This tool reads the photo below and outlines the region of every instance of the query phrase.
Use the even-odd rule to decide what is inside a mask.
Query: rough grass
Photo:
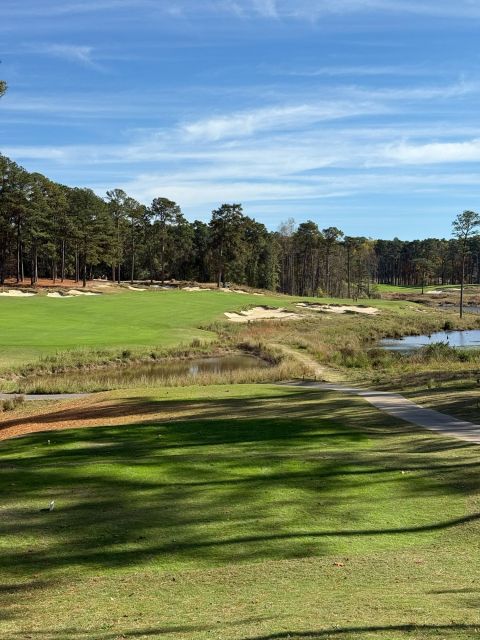
[[[169,374],[164,372],[157,375],[151,373],[142,375],[142,368],[138,366],[138,374],[135,374],[135,365],[130,365],[126,368],[113,370],[109,368],[90,370],[88,374],[67,372],[60,374],[37,376],[10,382],[7,386],[11,392],[34,394],[63,393],[92,392],[120,389],[127,389],[133,386],[145,389],[157,388],[161,386],[190,386],[193,382],[197,385],[234,384],[269,382],[288,380],[305,377],[315,377],[309,367],[292,359],[286,359],[273,366],[267,367],[256,367],[227,371],[219,373],[201,372],[195,375],[194,380],[188,373],[182,374]]]
[[[258,640],[320,638],[392,640],[477,637],[480,630],[478,578],[479,492],[478,447],[417,430],[386,417],[360,400],[316,390],[267,385],[237,385],[109,394],[109,411],[120,401],[119,420],[138,410],[143,417],[124,425],[37,434],[1,443],[2,509],[0,546],[1,604],[0,637],[6,640],[32,638],[47,640],[118,640],[122,638]],[[53,512],[42,512],[53,498],[57,502]]]
[[[407,375],[428,369],[436,359],[439,366],[466,367],[475,368],[477,364],[475,354],[459,356],[459,352],[452,350],[445,358],[445,352],[404,357],[400,354],[374,348],[378,341],[385,337],[399,337],[411,334],[427,334],[446,328],[479,328],[480,317],[470,315],[461,320],[453,313],[420,307],[409,303],[389,303],[385,301],[374,301],[382,312],[376,316],[348,314],[336,316],[326,313],[318,313],[302,321],[288,324],[272,323],[265,325],[255,325],[228,327],[230,334],[235,333],[237,340],[252,340],[285,344],[308,353],[320,363],[341,370],[347,379],[371,382],[401,374]]]

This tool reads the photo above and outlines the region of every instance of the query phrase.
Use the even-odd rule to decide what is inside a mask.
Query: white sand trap
[[[72,296],[78,296],[82,295],[89,296],[95,296],[100,295],[100,294],[89,291],[82,291],[72,289],[68,291],[68,294]]]
[[[7,291],[0,292],[0,296],[13,297],[31,297],[37,294],[30,292],[26,292],[18,290],[9,290]]]
[[[298,303],[297,306],[312,310],[326,312],[330,313],[343,314],[349,312],[364,314],[369,315],[376,315],[379,311],[378,309],[373,307],[369,307],[342,305],[324,305],[318,304]]]
[[[184,291],[188,291],[192,292],[197,291],[206,291],[209,289],[205,289],[197,286],[193,286],[191,287],[183,287],[182,290]]]
[[[47,292],[47,297],[54,298],[69,298],[74,297],[71,295],[67,295],[69,294],[63,295],[58,292],[49,292],[48,294]]]
[[[251,295],[258,296],[263,296],[266,294],[262,294],[260,293],[255,292]]]
[[[246,291],[240,290],[231,290],[235,293],[239,294],[243,294],[247,295],[248,293]]]
[[[430,290],[432,291],[428,291],[425,293],[432,295],[440,295],[445,293],[444,291],[440,290]]]
[[[295,313],[285,311],[283,308],[274,309],[270,309],[263,307],[255,307],[255,308],[237,313],[231,312],[225,312],[225,316],[232,322],[239,323],[247,323],[251,321],[266,320],[274,319],[279,320],[294,320],[301,319],[301,316]]]
[[[134,291],[146,291],[146,289],[144,288],[142,288],[131,286],[129,284],[128,288],[129,290]]]

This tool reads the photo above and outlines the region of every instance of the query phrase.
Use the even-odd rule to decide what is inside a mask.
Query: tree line
[[[8,158],[0,154],[0,285],[10,278],[21,284],[27,280],[34,286],[39,278],[49,278],[52,283],[72,279],[84,285],[92,278],[108,278],[118,282],[144,280],[164,282],[169,279],[214,282],[220,287],[230,282],[297,295],[326,295],[356,298],[372,295],[376,283],[416,286],[460,282],[463,273],[465,282],[480,282],[480,241],[478,235],[469,235],[466,239],[386,240],[347,236],[334,225],[320,229],[314,221],[301,222],[297,227],[292,219],[282,223],[277,231],[269,231],[263,224],[244,214],[241,204],[223,204],[212,212],[209,222],[187,221],[179,205],[165,197],[155,198],[149,206],[140,203],[120,189],[108,190],[103,199],[88,188],[71,187],[56,183],[39,173],[30,173]]]

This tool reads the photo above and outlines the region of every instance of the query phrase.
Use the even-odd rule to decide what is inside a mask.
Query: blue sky
[[[451,220],[463,209],[480,209],[480,51],[478,47],[480,0],[72,0],[1,0],[0,35],[0,76],[9,82],[9,92],[0,101],[0,151],[29,169],[71,186],[89,186],[100,194],[118,186],[146,204],[159,195],[177,201],[188,218],[208,219],[212,209],[224,202],[242,202],[245,212],[275,230],[283,219],[314,220],[322,227],[336,225],[348,234],[388,238],[450,236]]]

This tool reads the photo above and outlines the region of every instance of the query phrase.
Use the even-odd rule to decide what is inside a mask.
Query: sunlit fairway
[[[171,346],[190,343],[193,339],[208,340],[214,338],[215,334],[198,328],[222,317],[225,311],[235,311],[252,304],[266,304],[279,307],[285,304],[285,299],[278,297],[245,295],[215,291],[190,292],[178,291],[160,291],[156,292],[137,292],[59,299],[37,296],[23,299],[15,298],[0,298],[0,365],[25,362],[46,354],[78,348],[121,348],[153,346]]]
[[[2,639],[83,640],[111,640],[133,638],[202,640],[207,638],[230,639],[324,638],[388,640],[477,637],[480,630],[478,574],[480,486],[478,447],[418,430],[389,418],[357,399],[316,390],[274,385],[227,385],[113,392],[78,416],[95,417],[98,427],[41,433],[0,443],[2,495],[1,512],[0,569],[2,577],[0,635]],[[61,419],[61,407],[44,410],[39,427]],[[40,511],[55,499],[54,512]],[[111,424],[116,416],[128,425]]]
[[[32,361],[41,356],[74,349],[96,348],[109,349],[123,349],[145,347],[172,347],[178,345],[187,345],[194,339],[206,341],[216,338],[216,334],[203,328],[217,320],[225,321],[224,311],[237,311],[249,306],[266,305],[274,307],[282,307],[292,305],[301,298],[284,296],[258,296],[219,291],[190,292],[174,290],[153,292],[137,292],[59,299],[37,296],[23,299],[15,298],[0,298],[0,367]],[[379,300],[373,303],[381,307],[401,308],[397,303]],[[316,299],[321,302],[327,299]]]

